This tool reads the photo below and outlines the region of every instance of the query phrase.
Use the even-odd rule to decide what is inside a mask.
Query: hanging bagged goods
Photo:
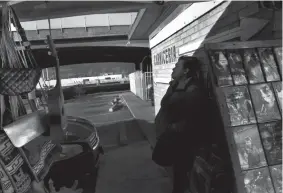
[[[61,146],[48,137],[42,135],[48,129],[49,123],[45,118],[46,112],[42,111],[38,111],[36,107],[31,114],[27,115],[26,108],[23,103],[22,95],[26,94],[28,99],[32,98],[35,100],[34,94],[29,94],[34,91],[41,75],[41,70],[34,58],[24,30],[21,25],[12,7],[7,6],[7,4],[3,4],[2,9],[2,28],[0,46],[1,65],[0,72],[1,121],[0,123],[1,129],[0,136],[3,135],[6,141],[0,140],[0,145],[9,143],[9,148],[7,150],[0,152],[0,168],[4,171],[13,190],[11,193],[16,193],[20,192],[25,193],[29,191],[31,179],[39,181],[43,180],[51,165],[57,158],[61,150]],[[10,160],[10,158],[7,163],[3,161],[8,153],[12,153],[17,158]],[[18,167],[14,169],[16,173],[9,172],[9,165],[18,165]],[[13,41],[15,33],[20,38],[18,42]],[[15,26],[16,32],[11,32],[11,25]],[[0,179],[0,184],[4,184],[3,179]],[[42,96],[46,96],[46,93],[42,93]]]
[[[41,70],[38,66],[32,54],[29,43],[26,37],[26,35],[13,9],[10,7],[4,4],[2,8],[2,28],[0,50],[1,60],[0,81],[0,94],[6,95],[13,96],[20,94],[28,93],[35,89],[36,85],[38,82],[41,74]],[[14,35],[16,35],[21,39],[18,42],[18,46],[14,40]],[[15,26],[16,32],[11,32],[11,25]]]
[[[1,63],[0,74],[0,95],[9,96],[9,107],[5,107],[11,109],[11,116],[15,119],[20,116],[26,113],[23,102],[19,95],[25,94],[29,93],[34,90],[37,84],[41,74],[41,70],[38,66],[32,54],[28,40],[27,40],[25,32],[22,27],[14,11],[11,7],[6,4],[2,4],[1,33],[0,48]],[[19,40],[17,45],[13,38],[16,34]],[[12,25],[15,27],[16,31],[13,33],[11,29]],[[5,100],[1,96],[0,100]],[[3,105],[1,109],[4,109]]]

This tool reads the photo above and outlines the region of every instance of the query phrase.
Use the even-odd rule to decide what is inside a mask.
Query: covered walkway
[[[122,95],[128,108],[137,124],[130,126],[137,126],[140,130],[145,140],[141,141],[132,142],[125,146],[108,151],[103,157],[100,164],[100,169],[97,182],[96,193],[170,193],[172,190],[172,182],[167,171],[155,164],[151,159],[152,148],[155,143],[155,132],[153,123],[154,121],[154,108],[149,103],[142,100],[130,92],[122,93]],[[132,138],[130,130],[134,130],[137,128],[128,128],[128,132],[126,132],[126,139]]]
[[[151,158],[152,151],[151,147],[155,144],[155,137],[153,124],[154,118],[154,107],[137,97],[131,92],[118,93],[111,93],[88,95],[72,101],[68,101],[65,105],[66,109],[68,115],[79,116],[88,119],[96,125],[105,154],[101,156],[96,185],[96,193],[170,193],[172,190],[172,183],[171,179],[166,171],[154,163]],[[109,106],[109,101],[119,94],[124,98],[126,106],[124,109],[111,113],[108,112]]]
[[[151,161],[151,151],[150,146],[147,141],[141,141],[135,143],[106,152],[106,153],[101,160],[100,165],[97,181],[96,193],[169,193],[172,191],[170,178],[165,175],[167,174]]]

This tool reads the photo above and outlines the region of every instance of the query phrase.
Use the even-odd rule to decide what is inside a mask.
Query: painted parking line
[[[122,93],[120,96],[123,98],[124,105],[125,103],[127,107],[135,120],[136,118],[132,110],[125,99],[124,98]]]

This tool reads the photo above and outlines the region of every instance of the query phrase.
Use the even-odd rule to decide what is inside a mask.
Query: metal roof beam
[[[130,40],[136,29],[142,19],[144,14],[146,10],[147,9],[141,9],[138,13],[134,22],[132,25],[131,29],[129,33],[128,38]]]
[[[2,4],[7,3],[8,3],[8,5],[12,6],[13,5],[21,3],[27,1],[25,0],[20,0],[22,1],[19,0],[17,1],[4,1],[0,2],[0,8],[2,8]]]

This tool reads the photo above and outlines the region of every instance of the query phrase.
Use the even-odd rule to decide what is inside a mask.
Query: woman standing
[[[162,158],[157,158],[160,154],[160,152],[167,152],[167,154],[171,154],[169,159],[174,171],[173,193],[182,193],[186,190],[188,182],[187,174],[191,169],[193,165],[194,157],[196,150],[204,144],[203,142],[209,142],[203,138],[210,135],[206,134],[205,127],[206,101],[199,82],[198,75],[200,65],[196,57],[181,56],[179,59],[174,68],[171,76],[173,80],[171,81],[168,89],[161,102],[161,108],[155,120],[158,140],[155,148],[153,152],[153,160],[158,159],[164,159]],[[165,145],[165,146],[160,145],[161,141],[165,141],[164,138],[170,139],[171,135],[170,147]],[[169,161],[165,164],[169,165]]]

